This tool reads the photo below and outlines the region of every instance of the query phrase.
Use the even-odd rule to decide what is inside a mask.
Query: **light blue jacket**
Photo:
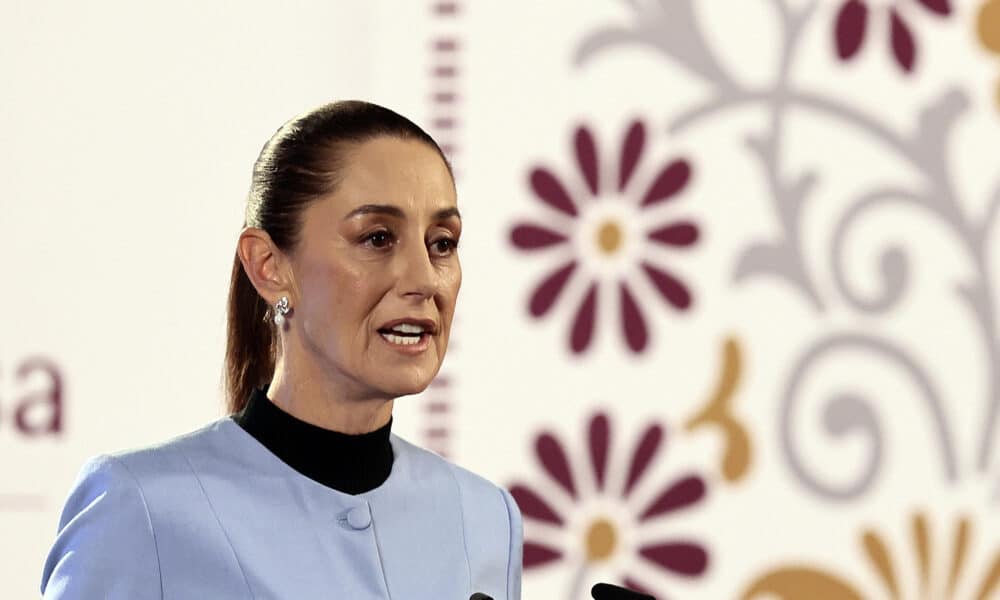
[[[394,460],[390,477],[376,489],[354,496],[324,486],[291,469],[228,417],[157,446],[92,458],[84,465],[62,513],[57,537],[44,565],[41,588],[44,599],[254,599],[465,600],[478,591],[499,599],[520,599],[522,535],[521,514],[509,493],[484,479],[392,434]]]

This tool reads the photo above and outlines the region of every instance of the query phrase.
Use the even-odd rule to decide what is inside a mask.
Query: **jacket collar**
[[[354,435],[323,428],[299,419],[281,409],[266,396],[269,384],[253,391],[244,410],[233,416],[234,421],[283,462],[303,475],[321,484],[346,494],[355,495],[375,489],[388,479],[395,458],[390,440],[392,418],[380,429],[364,434]]]

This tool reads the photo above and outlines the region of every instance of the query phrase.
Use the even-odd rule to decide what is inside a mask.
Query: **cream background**
[[[611,22],[627,22],[626,2],[468,2],[454,20],[431,18],[430,2],[220,3],[6,2],[0,22],[0,132],[0,256],[4,257],[0,329],[0,494],[30,494],[40,500],[32,510],[0,510],[0,597],[34,597],[65,495],[81,463],[93,454],[154,443],[222,416],[220,381],[228,277],[252,162],[266,138],[289,116],[330,99],[360,97],[386,105],[426,125],[430,120],[430,39],[451,32],[462,39],[458,155],[465,274],[453,351],[444,368],[453,377],[452,459],[504,485],[516,479],[553,491],[533,458],[536,431],[549,428],[583,458],[587,417],[598,408],[610,409],[619,462],[646,422],[658,418],[674,430],[702,405],[717,376],[723,338],[739,337],[747,361],[735,405],[751,432],[756,449],[748,478],[734,486],[720,480],[716,468],[721,438],[710,434],[668,435],[667,453],[643,491],[650,498],[664,481],[692,468],[707,475],[708,501],[662,524],[665,531],[689,534],[710,549],[711,570],[697,580],[653,579],[677,598],[728,598],[778,562],[806,560],[845,575],[866,590],[881,590],[857,543],[862,528],[875,524],[890,542],[905,585],[916,583],[908,519],[912,510],[927,509],[938,532],[937,568],[944,569],[953,518],[962,512],[976,519],[967,586],[982,573],[999,540],[996,467],[984,474],[974,466],[986,375],[979,332],[952,290],[967,272],[967,260],[946,231],[917,211],[886,209],[868,216],[852,233],[847,272],[858,291],[876,290],[878,255],[888,241],[901,240],[911,260],[911,287],[902,303],[884,316],[858,315],[837,297],[828,261],[832,225],[851,196],[876,181],[910,181],[913,172],[868,140],[810,113],[793,113],[787,129],[785,168],[820,170],[822,181],[803,218],[808,262],[830,309],[819,315],[781,282],[762,279],[733,283],[733,266],[748,243],[777,233],[770,198],[742,140],[767,122],[759,107],[725,112],[674,137],[662,133],[671,117],[703,98],[704,86],[647,50],[632,47],[606,51],[577,69],[572,56],[586,34]],[[696,219],[703,234],[698,246],[666,262],[694,289],[695,305],[686,315],[665,309],[648,287],[639,291],[650,327],[651,348],[638,358],[624,349],[614,313],[601,316],[590,352],[572,357],[565,340],[578,295],[571,288],[544,320],[529,318],[526,297],[555,260],[514,250],[508,240],[511,225],[543,215],[526,181],[530,167],[544,164],[566,181],[579,176],[569,146],[575,124],[591,123],[604,159],[615,157],[628,119],[645,118],[650,134],[640,176],[679,155],[691,159],[696,174],[669,214]],[[804,86],[840,95],[902,132],[912,127],[920,109],[953,84],[965,90],[971,105],[955,129],[950,162],[971,215],[980,215],[996,183],[1000,114],[992,101],[999,62],[973,44],[975,2],[963,1],[948,22],[929,18],[915,5],[907,7],[921,50],[919,75],[904,79],[890,62],[884,30],[871,32],[862,58],[845,67],[836,62],[829,42],[835,3],[822,0],[806,34],[793,78]],[[876,331],[897,340],[928,368],[946,404],[957,442],[959,479],[947,483],[913,384],[897,370],[861,355],[848,356],[810,377],[797,428],[808,458],[834,483],[855,475],[866,448],[861,440],[832,441],[819,434],[822,393],[853,381],[881,394],[886,460],[871,490],[856,501],[832,504],[796,483],[780,453],[777,411],[786,376],[804,348],[823,334],[843,330]],[[767,1],[702,0],[697,5],[720,58],[742,81],[766,83],[775,59],[777,30]],[[11,425],[17,398],[41,382],[16,382],[16,366],[38,354],[58,363],[65,381],[64,431],[59,437],[24,438]],[[525,574],[524,598],[565,597],[572,571],[565,562]],[[397,401],[394,431],[421,444],[425,419],[416,397]],[[1000,287],[1000,251],[993,227],[992,282]],[[614,575],[596,570],[590,580]]]

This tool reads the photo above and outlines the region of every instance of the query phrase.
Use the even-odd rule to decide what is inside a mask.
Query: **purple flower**
[[[708,553],[701,544],[690,540],[663,539],[637,535],[644,525],[694,506],[705,498],[706,484],[701,476],[689,473],[669,481],[648,501],[637,504],[633,495],[640,481],[654,463],[664,437],[664,429],[658,424],[649,424],[638,438],[626,464],[625,478],[620,488],[611,489],[608,467],[616,464],[610,458],[611,430],[608,415],[598,411],[589,421],[586,465],[592,473],[595,489],[586,492],[577,481],[565,445],[553,434],[545,432],[537,436],[535,444],[536,455],[544,471],[560,492],[556,497],[547,496],[536,488],[521,484],[511,485],[510,490],[529,526],[524,544],[523,565],[527,571],[574,557],[589,564],[612,564],[622,568],[618,581],[627,587],[650,593],[650,585],[639,581],[629,568],[642,560],[662,572],[690,578],[702,575],[708,567]],[[531,534],[531,523],[539,524],[540,539]],[[610,511],[595,510],[594,506],[617,507]],[[561,510],[554,506],[573,507]]]
[[[633,180],[645,148],[646,128],[642,122],[636,120],[630,126],[623,140],[617,162],[617,181],[601,182],[598,149],[590,129],[585,126],[578,127],[574,137],[575,155],[584,186],[569,185],[546,167],[534,167],[528,179],[537,199],[555,212],[556,218],[518,223],[511,231],[511,241],[519,250],[534,251],[569,244],[573,246],[569,257],[540,281],[532,292],[529,303],[530,314],[538,319],[547,314],[582,265],[586,265],[588,283],[573,316],[569,343],[574,354],[585,351],[592,341],[595,328],[601,276],[594,272],[610,270],[617,289],[622,331],[629,348],[636,354],[646,349],[649,338],[647,319],[634,289],[633,270],[642,273],[667,303],[678,310],[687,310],[692,304],[691,292],[683,282],[668,270],[650,261],[650,244],[676,249],[693,245],[699,238],[699,226],[685,219],[647,226],[651,209],[675,200],[687,185],[691,176],[691,165],[681,157],[662,165],[656,177],[637,194]],[[569,190],[584,189],[580,197],[574,197]]]
[[[869,28],[870,9],[866,0],[845,0],[841,4],[837,14],[834,32],[837,53],[840,60],[847,61],[856,56],[864,41]],[[910,27],[895,5],[888,9],[890,20],[890,41],[894,58],[899,67],[906,72],[911,72],[915,64],[917,49],[916,42]],[[951,12],[950,0],[907,0],[917,2],[931,12],[940,16],[948,16]]]

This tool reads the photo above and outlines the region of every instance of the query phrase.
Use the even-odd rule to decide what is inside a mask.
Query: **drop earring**
[[[273,319],[274,324],[280,328],[283,326],[286,320],[285,316],[290,310],[288,296],[282,296],[278,302],[274,306],[275,313]]]

